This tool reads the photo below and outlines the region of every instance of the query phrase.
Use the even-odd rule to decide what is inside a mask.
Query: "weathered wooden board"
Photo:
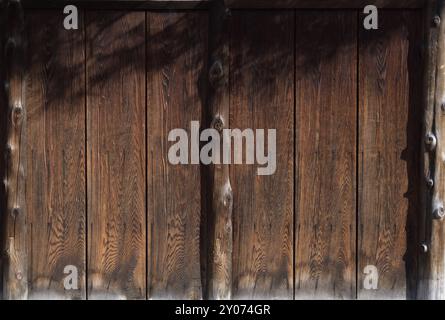
[[[281,11],[271,12],[262,11],[250,12],[233,12],[230,34],[231,63],[230,68],[230,125],[232,129],[276,129],[277,161],[276,173],[268,176],[257,176],[257,165],[231,165],[231,182],[233,189],[233,230],[234,234],[233,253],[233,298],[274,298],[293,299],[293,217],[294,97],[293,57],[294,49],[294,13]]]
[[[145,195],[146,169],[146,145],[145,48],[145,12],[126,13],[122,12],[96,11],[86,13],[87,97],[87,143],[88,219],[88,297],[92,299],[100,298],[111,299],[141,299],[146,297],[146,204]]]
[[[207,31],[208,17],[206,12],[159,13],[150,12],[147,15],[148,44],[147,65],[147,96],[148,150],[147,154],[148,234],[148,294],[151,299],[173,298],[192,299],[202,298],[200,242],[201,193],[206,193],[201,184],[201,169],[198,164],[180,165],[171,165],[167,157],[169,148],[174,142],[168,142],[169,131],[176,128],[186,129],[190,138],[191,121],[201,121],[205,96],[200,83],[202,76],[206,73],[207,49]]]
[[[357,77],[356,71],[357,47],[356,31],[357,27],[357,13],[352,11],[309,11],[297,13],[296,40],[296,124],[297,131],[296,147],[296,174],[295,178],[296,190],[295,251],[295,299],[348,299],[355,298],[356,199],[355,195],[356,177],[356,99]]]
[[[26,194],[28,222],[29,256],[29,299],[63,298],[72,299],[85,298],[85,268],[86,252],[85,248],[86,190],[85,155],[85,126],[84,31],[82,27],[82,14],[80,14],[80,29],[67,31],[63,27],[63,16],[51,11],[34,11],[26,14],[27,30],[29,37],[29,64],[26,95],[27,119],[27,170]],[[75,266],[78,271],[79,290],[64,290],[64,268],[69,265]]]
[[[359,198],[358,267],[358,299],[401,299],[410,298],[414,290],[411,276],[416,274],[416,261],[415,257],[419,247],[416,236],[416,217],[418,210],[418,188],[422,182],[419,178],[419,169],[422,114],[421,109],[421,90],[422,86],[420,46],[422,24],[421,13],[416,11],[382,12],[379,19],[379,29],[370,31],[360,28],[359,81]],[[379,278],[377,290],[365,290],[364,285],[365,278],[364,269],[368,264],[377,267]]]
[[[6,151],[7,139],[7,117],[1,117],[0,122],[0,151],[2,154]],[[5,88],[3,85],[5,80],[5,76],[4,72],[0,72],[0,112],[6,114],[8,109]],[[6,206],[6,187],[3,181],[0,185],[0,220],[3,225],[4,219],[4,215],[7,209]],[[0,255],[0,299],[3,299],[3,281],[4,255]],[[4,156],[0,156],[0,179],[4,179],[6,176],[6,159]],[[5,34],[0,37],[0,65],[3,66],[5,62],[4,53],[4,41]],[[5,20],[5,11],[0,16],[0,29],[5,30],[6,21]],[[0,232],[0,247],[4,249],[4,246],[3,227]]]

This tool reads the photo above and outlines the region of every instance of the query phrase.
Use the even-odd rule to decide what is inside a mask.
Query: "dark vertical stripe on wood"
[[[96,11],[86,13],[87,57],[87,117],[88,231],[88,296],[92,299],[142,299],[146,297],[146,205],[145,196],[146,162],[145,149],[146,137],[145,118],[146,114],[145,83],[145,12],[126,13],[122,12]]]
[[[202,75],[206,73],[208,16],[205,12],[159,13],[149,12],[147,16],[147,25],[148,35],[147,39],[148,53],[147,57],[148,155],[147,171],[148,175],[148,276],[149,298],[158,299],[165,298],[202,299],[202,291],[200,261],[201,181],[200,168],[199,164],[179,165],[169,164],[168,155],[169,147],[175,143],[167,141],[170,130],[178,128],[185,129],[190,137],[190,121],[202,121],[201,117],[205,96],[201,86]]]
[[[29,274],[29,299],[74,299],[85,298],[85,224],[86,212],[85,201],[86,197],[85,162],[85,126],[84,31],[82,26],[83,16],[80,12],[79,30],[64,30],[63,25],[63,16],[53,11],[36,11],[26,15],[27,27],[29,38],[29,73],[27,81],[27,149],[28,164],[27,169],[26,198],[28,205]],[[79,290],[65,290],[63,281],[66,276],[63,269],[70,264],[78,269]]]
[[[350,299],[355,297],[355,231],[356,221],[355,217],[356,137],[356,57],[357,53],[356,32],[356,13],[352,11],[312,11],[308,12],[297,12],[296,41],[296,121],[298,139],[296,143],[296,216],[295,229],[296,237],[295,270],[296,277],[295,294],[296,299]]]
[[[6,176],[6,159],[4,156],[0,156],[0,179],[2,179],[0,182],[0,220],[3,224],[4,219],[4,215],[7,209],[6,185],[3,180]],[[0,72],[0,113],[7,114],[8,110],[5,84],[6,76],[4,72]],[[2,116],[0,120],[0,153],[3,154],[6,152],[7,138],[7,116]],[[4,67],[5,60],[4,51],[4,47],[6,35],[3,32],[0,36],[0,65]],[[0,261],[0,300],[3,299],[3,278],[4,258],[2,254]],[[5,30],[7,22],[5,9],[0,14],[0,29]],[[3,236],[4,228],[0,227],[0,248],[5,248],[5,237]],[[5,8],[5,4],[0,4],[1,9]]]
[[[273,12],[252,12],[240,11],[233,13],[231,25],[230,108],[230,125],[232,129],[276,129],[277,161],[276,173],[268,176],[257,176],[257,165],[231,165],[231,182],[233,189],[233,223],[234,229],[233,258],[233,298],[275,298],[292,299],[293,291],[293,195],[294,91],[293,62],[294,50],[294,12],[277,11]]]
[[[359,105],[360,120],[359,163],[359,256],[358,299],[403,299],[412,297],[415,284],[416,266],[415,256],[420,247],[416,235],[416,219],[418,212],[418,190],[420,183],[424,183],[419,178],[419,161],[421,126],[421,94],[422,83],[420,57],[420,44],[422,25],[420,12],[380,12],[379,30],[366,31],[360,28]],[[368,265],[376,265],[379,275],[378,290],[366,290],[363,284],[365,280],[364,268]]]

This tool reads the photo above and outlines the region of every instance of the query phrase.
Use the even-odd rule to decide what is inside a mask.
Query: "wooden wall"
[[[230,165],[230,178],[233,191],[233,247],[232,298],[333,299],[411,298],[415,289],[417,251],[416,228],[421,117],[421,10],[389,10],[381,13],[379,30],[363,31],[361,14],[355,10],[303,11],[298,10],[250,11],[232,11],[229,22],[230,78],[230,128],[277,128],[277,170],[273,176],[257,176],[256,166]],[[119,299],[206,298],[206,270],[207,249],[206,226],[209,207],[208,179],[205,168],[199,165],[173,166],[167,160],[169,130],[175,128],[190,130],[190,120],[201,121],[201,130],[209,125],[205,102],[208,49],[208,15],[206,11],[80,11],[79,30],[65,30],[62,26],[63,16],[59,10],[28,10],[26,15],[29,44],[29,75],[27,85],[27,183],[30,298]],[[67,291],[63,287],[65,265],[75,265],[79,271],[79,289]],[[365,265],[376,265],[380,276],[378,291],[363,288]]]

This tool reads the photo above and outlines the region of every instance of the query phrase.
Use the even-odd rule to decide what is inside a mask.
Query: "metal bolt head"
[[[441,220],[442,219],[445,217],[445,210],[443,206],[444,205],[440,205],[434,210],[433,214],[435,219]]]
[[[420,249],[422,253],[427,253],[428,251],[428,245],[424,243],[423,243],[420,245]]]
[[[440,16],[436,15],[435,17],[434,15],[433,22],[434,26],[438,27],[440,25],[441,21],[441,20]]]

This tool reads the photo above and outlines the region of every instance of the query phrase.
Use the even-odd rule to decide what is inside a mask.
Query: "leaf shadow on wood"
[[[85,99],[85,91],[71,92],[70,82],[66,78],[67,74],[71,75],[71,81],[85,81],[85,61],[72,65],[62,64],[53,59],[55,54],[64,54],[73,46],[85,47],[85,41],[83,37],[70,38],[69,42],[65,41],[64,32],[84,32],[83,27],[76,31],[69,31],[63,30],[62,19],[59,11],[51,11],[46,21],[41,21],[41,25],[27,26],[30,33],[28,37],[35,35],[41,40],[41,49],[46,62],[37,64],[48,66],[47,70],[43,69],[39,71],[43,74],[50,70],[51,83],[56,85],[50,88],[42,88],[45,94],[45,101],[51,101],[51,106],[55,106],[68,95],[75,99]],[[155,55],[165,57],[155,66],[157,71],[168,68],[170,61],[175,60],[201,44],[188,41],[190,32],[194,32],[187,21],[185,13],[181,18],[168,25],[161,31],[147,38],[148,43],[143,41],[94,57],[101,66],[101,71],[88,80],[92,86],[102,86],[114,73],[133,67],[135,62],[127,59],[121,59],[119,64],[114,64],[115,56],[129,56],[133,50],[145,50],[145,45],[154,45]],[[278,45],[274,47],[275,55],[269,55],[270,50],[261,50],[262,33],[258,32],[254,38],[245,39],[245,47],[255,52],[256,58],[248,63],[241,64],[238,59],[234,56],[234,64],[229,67],[241,73],[245,72],[266,74],[271,74],[278,62],[288,55],[289,51],[287,46],[282,48]],[[298,73],[304,74],[316,70],[320,61],[332,58],[342,46],[354,45],[347,42],[334,44],[321,30],[318,34],[324,41],[305,42],[299,50],[305,53],[302,60],[295,67]],[[410,72],[410,110],[407,137],[408,141],[417,141],[419,132],[411,129],[418,121],[418,115],[414,110],[418,109],[417,100],[418,92],[414,91],[417,84],[416,72]],[[210,207],[211,192],[204,186],[209,185],[211,178],[204,167],[201,171],[202,191],[202,221],[205,226],[206,212]],[[417,214],[417,207],[416,191],[406,193],[409,199],[408,238],[412,239],[416,231],[413,222]],[[410,178],[409,186],[413,188],[418,184],[418,163],[409,156],[407,173]],[[255,86],[263,98],[265,106],[273,102],[273,97],[269,93],[274,92],[274,82],[272,77],[265,87]],[[202,104],[206,103],[207,70],[203,69],[198,85]],[[105,32],[126,13],[122,14],[112,21],[104,21],[93,36],[99,38]],[[6,118],[2,116],[0,126],[0,141],[2,148],[5,144]],[[320,30],[333,26],[321,19],[308,27]],[[163,40],[167,36],[177,38],[177,45],[173,49],[165,46]],[[204,123],[201,124],[203,128],[210,126],[211,117],[209,111],[204,108],[203,115]],[[417,68],[417,59],[414,53],[410,50],[410,70]],[[408,241],[407,257],[411,256],[416,250],[414,241]],[[201,241],[202,259],[205,260],[207,247],[205,241]],[[407,263],[407,274],[413,274],[412,263],[408,258]],[[38,63],[33,58],[35,53],[30,53],[29,67]],[[3,156],[0,160],[0,174],[4,176],[4,163]],[[128,30],[128,34],[138,32],[140,25]],[[119,34],[124,43],[127,34]],[[0,187],[0,197],[4,198],[4,190]],[[193,67],[194,62],[192,58],[189,62],[189,67]],[[90,48],[86,47],[85,52],[89,55]],[[266,15],[268,11],[259,11]],[[407,283],[412,283],[411,277]],[[206,266],[202,260],[201,265]],[[290,32],[283,29],[282,32]],[[193,59],[201,59],[197,56]],[[204,267],[202,274],[206,272]]]

